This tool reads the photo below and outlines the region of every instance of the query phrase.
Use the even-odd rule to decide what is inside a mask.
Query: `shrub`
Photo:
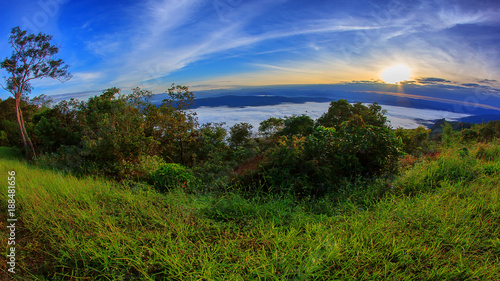
[[[65,172],[79,174],[86,173],[89,168],[88,163],[90,162],[85,162],[80,155],[79,150],[76,146],[67,146],[63,145],[54,152],[52,153],[44,153],[37,156],[36,160],[36,164],[41,167],[58,170]],[[90,174],[96,175],[93,170]]]
[[[247,175],[246,178],[250,176],[259,180],[262,178],[266,186],[266,191],[275,193],[287,192],[300,193],[309,188],[309,184],[314,175],[310,163],[306,163],[307,159],[304,150],[306,137],[290,136],[292,137],[282,136],[277,142],[275,146],[271,148],[266,152],[265,159],[259,169],[260,177],[255,175]]]
[[[167,191],[174,188],[179,187],[187,187],[191,184],[195,182],[195,178],[191,170],[179,164],[175,163],[168,163],[160,166],[159,169],[152,173],[150,177],[150,183],[154,185],[159,191]]]
[[[337,189],[338,183],[346,179],[353,180],[357,178],[370,179],[374,177],[393,174],[397,171],[400,152],[401,142],[390,129],[368,125],[361,126],[346,121],[339,130],[332,128],[318,127],[313,134],[306,137],[282,137],[275,146],[267,151],[260,170],[268,186],[268,191],[289,192],[299,195],[318,195]]]
[[[4,131],[0,130],[0,146],[9,146],[9,143],[10,145],[7,135],[8,134]]]
[[[419,128],[413,129],[408,129],[398,128],[394,131],[397,137],[401,138],[403,145],[403,151],[408,154],[419,156],[423,153],[425,154],[429,152],[429,144],[428,137],[430,132],[431,131],[422,126],[417,127]]]
[[[153,172],[158,170],[162,165],[166,164],[164,160],[160,156],[154,155],[155,156],[145,155],[140,156],[138,161],[133,162],[122,160],[122,162],[116,164],[117,169],[118,173],[118,178],[126,180],[137,180],[135,181],[146,180],[150,177]]]
[[[486,124],[482,124],[482,127],[479,129],[480,137],[483,141],[489,141],[496,138],[500,138],[500,121],[491,121]]]

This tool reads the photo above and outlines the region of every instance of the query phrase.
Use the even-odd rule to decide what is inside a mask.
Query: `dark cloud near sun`
[[[489,79],[482,79],[484,80],[480,80],[479,83],[485,83],[490,84],[498,82],[497,80]]]
[[[474,83],[462,83],[464,84],[460,84],[466,87],[480,87],[481,85]]]
[[[451,83],[451,81],[442,78],[430,77],[425,77],[423,78],[418,78],[417,81],[418,82],[422,84],[428,84],[445,83]]]

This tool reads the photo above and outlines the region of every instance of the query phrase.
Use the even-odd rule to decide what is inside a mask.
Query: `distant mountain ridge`
[[[491,121],[500,120],[500,113],[499,115],[493,114],[488,114],[484,115],[476,115],[460,118],[458,121],[466,123],[478,124],[483,123],[481,122],[487,123]]]
[[[265,106],[277,105],[285,103],[294,103],[317,102],[329,102],[333,100],[325,97],[291,97],[272,95],[260,94],[262,95],[243,96],[233,95],[229,95],[216,97],[200,98],[196,99],[192,108],[195,109],[201,107],[219,107],[221,106],[232,107]],[[157,99],[152,102],[156,105],[160,105],[162,103]]]
[[[442,127],[445,123],[449,123],[452,127],[454,131],[459,131],[471,128],[475,124],[487,123],[493,121],[500,120],[500,115],[479,115],[475,116],[470,116],[461,118],[456,121],[448,121],[444,118],[442,119],[436,120],[434,124],[429,125],[428,128],[432,130],[429,135],[431,138],[435,136],[443,133]]]
[[[387,86],[375,85],[374,89],[383,91],[372,91],[366,84],[353,85],[322,86],[278,87],[261,88],[234,90],[224,90],[216,91],[214,90],[197,92],[194,108],[205,107],[220,107],[218,106],[235,107],[268,106],[289,103],[322,102],[327,102],[345,99],[352,103],[360,102],[365,103],[371,103],[376,102],[381,105],[387,105],[404,107],[416,109],[426,109],[446,111],[465,114],[476,115],[499,115],[500,111],[479,106],[466,106],[460,103],[467,97],[454,100],[458,103],[454,103],[446,93],[436,92],[436,96],[443,95],[449,99],[447,101],[429,100],[424,97],[420,99],[417,94],[424,94],[430,97],[430,93],[424,91],[420,93],[409,91],[416,89],[405,88],[406,91],[411,93],[414,96],[399,96],[389,93],[395,93],[393,88]],[[168,97],[166,94],[155,94],[152,100],[153,104],[160,105],[162,100]],[[497,100],[484,101],[486,105],[496,106],[500,107]]]
[[[235,107],[258,106],[263,106],[276,105],[286,103],[294,103],[317,102],[329,102],[332,100],[330,98],[322,97],[290,97],[270,95],[242,96],[228,95],[228,96],[204,98],[195,100],[194,108],[205,106],[213,107],[220,106]]]
[[[361,102],[367,104],[375,102],[383,106],[393,106],[410,109],[407,116],[405,110],[397,109],[391,118],[394,126],[413,127],[417,124],[430,127],[443,117],[447,116],[447,112],[456,113],[462,116],[454,117],[446,117],[455,121],[465,123],[475,123],[488,122],[492,120],[500,120],[500,107],[500,99],[493,95],[481,96],[478,104],[466,103],[468,98],[476,96],[474,90],[463,87],[452,87],[439,85],[429,86],[406,85],[400,88],[398,86],[375,83],[349,83],[342,85],[298,85],[258,87],[239,89],[208,90],[196,92],[193,109],[203,113],[205,117],[204,123],[217,117],[218,122],[226,122],[230,124],[237,122],[253,122],[258,125],[257,116],[262,115],[261,121],[273,115],[273,106],[277,106],[276,110],[282,114],[285,110],[287,115],[298,114],[305,111],[289,111],[293,108],[306,108],[315,107],[314,102],[322,103],[321,108],[326,107],[325,103],[345,99],[351,103]],[[167,94],[163,93],[154,95],[151,102],[156,105],[160,105],[163,99],[168,98]],[[231,115],[237,110],[245,108],[245,112],[255,112],[255,115]],[[436,112],[422,112],[420,116],[411,115],[411,109],[432,110]],[[288,106],[284,109],[278,106],[287,104],[294,105],[304,104],[304,107]],[[220,108],[215,111],[211,112],[211,108]],[[228,112],[226,116],[224,112]]]

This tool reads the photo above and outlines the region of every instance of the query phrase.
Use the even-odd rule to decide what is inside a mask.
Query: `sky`
[[[275,0],[148,0],[142,1],[78,0],[0,0],[0,59],[10,56],[12,49],[8,42],[11,27],[18,26],[33,33],[42,32],[53,36],[53,41],[60,49],[58,56],[69,65],[73,78],[68,82],[46,79],[34,82],[33,95],[88,97],[99,93],[105,88],[116,87],[126,90],[139,87],[158,93],[165,91],[173,83],[189,86],[191,90],[222,89],[236,87],[296,84],[328,84],[362,80],[377,81],[388,67],[400,64],[406,65],[411,73],[410,79],[440,79],[457,83],[488,85],[500,88],[500,0],[457,1],[435,0],[408,1],[396,0],[363,1]],[[7,92],[1,92],[0,99],[9,96]]]

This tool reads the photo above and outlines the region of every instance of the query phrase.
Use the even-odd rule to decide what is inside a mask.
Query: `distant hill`
[[[428,126],[431,130],[429,136],[431,138],[443,133],[442,126],[446,123],[444,122],[450,123],[454,131],[459,131],[470,128],[475,124],[486,123],[493,121],[500,120],[500,115],[487,114],[489,115],[477,115],[465,117],[458,119],[458,121],[448,121],[444,118],[435,121],[435,123]]]
[[[452,127],[454,131],[459,131],[470,128],[474,125],[472,123],[458,122],[452,122],[448,121],[447,122],[445,118],[437,120],[432,126],[430,126],[431,131],[429,135],[429,138],[433,138],[443,133],[443,128],[441,127],[445,125],[445,123],[449,123]]]
[[[487,123],[491,121],[500,120],[500,115],[490,114],[486,114],[488,115],[477,115],[461,118],[457,121],[468,123],[479,124],[483,122]]]
[[[317,85],[294,85],[272,86],[252,87],[241,89],[228,89],[197,91],[195,107],[217,107],[221,106],[232,107],[243,107],[276,105],[286,103],[327,102],[345,99],[352,103],[360,102],[365,103],[377,102],[381,105],[387,105],[405,107],[415,109],[426,109],[446,111],[465,114],[484,115],[498,115],[500,111],[493,108],[487,108],[480,106],[472,108],[459,104],[467,97],[474,93],[471,89],[461,87],[451,90],[447,88],[429,85],[425,86],[406,85],[401,90],[397,86],[378,83],[347,83],[345,84]],[[489,98],[481,104],[500,108],[500,99]],[[154,95],[152,102],[159,106],[162,100],[169,96],[164,93]],[[444,99],[432,100],[437,97]],[[399,91],[403,94],[398,95]]]
[[[290,97],[271,95],[264,95],[244,96],[231,95],[216,97],[200,98],[195,100],[193,108],[197,108],[205,106],[208,107],[220,107],[218,106],[235,107],[260,106],[278,105],[285,103],[294,103],[317,102],[330,102],[332,99],[325,97]],[[157,105],[162,103],[159,101],[153,101],[153,103]]]

